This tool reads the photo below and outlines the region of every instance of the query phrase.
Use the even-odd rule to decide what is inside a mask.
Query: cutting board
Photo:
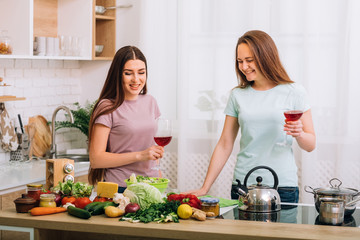
[[[28,134],[30,141],[30,147],[29,156],[44,157],[49,150],[50,150],[52,138],[50,128],[47,122],[46,118],[41,115],[36,115],[38,116],[30,117],[29,120],[27,127],[26,125],[26,130]]]

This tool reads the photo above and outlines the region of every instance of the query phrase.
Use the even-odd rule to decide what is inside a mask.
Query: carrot
[[[62,207],[34,207],[29,211],[31,215],[36,216],[52,214],[57,213],[63,212],[67,211],[67,209]]]

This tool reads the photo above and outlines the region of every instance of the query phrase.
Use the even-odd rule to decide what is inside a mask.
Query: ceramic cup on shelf
[[[47,37],[46,40],[46,56],[53,56],[54,54],[55,42],[55,38],[51,37]]]

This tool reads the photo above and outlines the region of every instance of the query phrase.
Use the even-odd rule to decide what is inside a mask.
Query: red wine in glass
[[[303,114],[303,111],[297,110],[292,110],[288,111],[285,111],[284,114],[286,118],[287,121],[296,121],[300,119]]]
[[[154,137],[155,142],[160,146],[164,147],[165,146],[169,144],[172,138],[172,136],[168,136],[166,137]]]
[[[169,144],[172,139],[172,130],[171,121],[168,119],[166,119],[160,118],[156,120],[157,124],[157,129],[154,138],[154,142],[155,140],[156,144],[163,147]],[[151,168],[154,170],[160,170],[160,159],[157,160],[157,165]]]
[[[300,119],[303,114],[303,111],[299,110],[286,110],[288,111],[284,111],[284,115],[286,119],[286,121],[296,121]],[[285,133],[285,137],[283,142],[277,143],[277,145],[287,147],[285,146],[290,146],[287,142],[287,136]]]

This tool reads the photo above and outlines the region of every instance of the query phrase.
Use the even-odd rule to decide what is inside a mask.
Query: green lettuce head
[[[123,194],[124,196],[129,197],[131,202],[139,204],[139,205],[142,210],[147,208],[153,203],[160,203],[164,202],[161,193],[157,188],[146,183],[134,183],[136,184],[132,184],[127,187]]]

